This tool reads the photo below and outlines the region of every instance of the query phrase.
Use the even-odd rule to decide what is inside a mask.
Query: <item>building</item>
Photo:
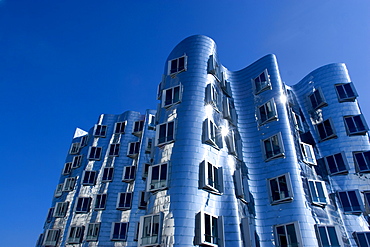
[[[41,235],[37,246],[205,246],[217,247],[260,246],[370,246],[369,216],[370,186],[370,147],[367,125],[356,100],[358,96],[344,64],[330,64],[315,70],[294,86],[287,86],[282,81],[275,56],[268,55],[239,71],[229,71],[219,62],[215,42],[208,37],[197,35],[185,39],[177,45],[168,57],[162,79],[158,87],[157,97],[160,102],[156,111],[148,110],[144,115],[129,111],[119,115],[102,115],[95,126],[87,133],[80,130],[73,140]]]

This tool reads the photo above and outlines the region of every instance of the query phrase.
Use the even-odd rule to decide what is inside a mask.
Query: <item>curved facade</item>
[[[367,175],[370,171],[370,149],[367,126],[356,100],[357,94],[344,64],[331,64],[315,70],[294,86],[290,87],[282,83],[275,55],[267,55],[244,69],[235,72],[227,70],[219,61],[214,41],[206,36],[196,35],[187,38],[178,44],[169,55],[157,93],[158,102],[157,111],[149,110],[144,116],[134,112],[127,112],[119,116],[103,115],[93,129],[74,139],[71,149],[63,169],[60,182],[42,234],[36,246],[212,246],[369,246],[370,236],[368,218],[370,194],[370,184]],[[79,165],[74,164],[79,156],[83,158]]]

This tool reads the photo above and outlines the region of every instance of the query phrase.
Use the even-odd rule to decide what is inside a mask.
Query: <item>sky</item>
[[[120,114],[128,110],[143,112],[147,109],[157,109],[156,89],[163,73],[167,56],[176,45],[186,37],[196,34],[207,35],[216,41],[220,62],[230,70],[242,69],[265,55],[272,53],[276,55],[283,81],[292,86],[313,70],[326,64],[337,62],[346,62],[352,80],[360,96],[358,100],[365,118],[370,125],[370,101],[365,92],[370,89],[370,0],[312,0],[308,1],[286,0],[186,0],[145,0],[127,1],[65,0],[61,1],[39,0],[0,0],[0,104],[2,137],[3,143],[0,147],[1,161],[0,184],[2,192],[0,207],[0,246],[15,247],[34,246],[39,235],[42,231],[48,209],[51,205],[53,194],[59,179],[74,132],[77,127],[88,131],[96,122],[100,114]]]

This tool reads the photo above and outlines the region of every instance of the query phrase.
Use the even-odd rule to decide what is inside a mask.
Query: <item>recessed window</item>
[[[97,176],[97,172],[95,171],[84,171],[83,176],[82,185],[95,185],[96,178]]]
[[[132,202],[132,198],[133,194],[132,192],[127,192],[123,193],[119,193],[118,195],[118,198],[116,208],[119,210],[127,210],[131,209]]]
[[[77,177],[68,177],[70,178],[66,178],[64,181],[63,187],[63,191],[73,191],[75,186],[76,178]]]
[[[168,72],[169,76],[171,74],[178,73],[184,71],[186,71],[187,56],[184,55],[184,56],[174,59],[170,60],[168,64]]]
[[[284,150],[281,135],[280,133],[277,134],[272,136],[262,141],[263,145],[264,155],[265,161],[268,161],[272,159],[277,158],[284,156]]]
[[[248,203],[250,202],[249,189],[249,187],[247,177],[242,175],[242,171],[240,169],[236,169],[234,173],[235,185],[235,190],[237,198],[238,198],[243,201],[243,202]]]
[[[369,191],[365,191],[364,193],[363,191],[365,201],[365,205],[366,213],[369,214],[370,214],[370,193]]]
[[[146,193],[148,192],[144,191],[140,191],[139,198],[139,203],[138,208],[142,209],[146,209],[147,205],[147,198]]]
[[[170,121],[162,124],[159,124],[156,129],[156,142],[157,146],[160,145],[162,145],[173,142],[174,140],[175,123],[174,121]]]
[[[217,111],[219,108],[219,95],[216,88],[213,84],[207,84],[206,88],[205,103],[207,105],[212,105]]]
[[[113,176],[114,168],[112,167],[105,167],[103,170],[102,182],[109,182],[113,180]]]
[[[82,155],[76,155],[78,156],[74,156],[72,162],[72,168],[76,168],[80,167],[82,160]]]
[[[355,162],[357,166],[357,170],[360,172],[370,172],[370,151],[365,151],[363,152],[355,152],[353,153]]]
[[[148,182],[147,180],[148,185],[147,187],[149,191],[153,191],[160,190],[167,188],[168,166],[166,162],[161,164],[153,165],[149,167],[149,173]]]
[[[231,91],[230,84],[226,77],[226,72],[222,72],[221,74],[221,78],[220,82],[221,88],[225,95],[229,96],[230,98],[231,96]]]
[[[224,97],[223,102],[223,118],[227,119],[231,122],[229,123],[235,124],[236,122],[236,116],[234,103],[230,98],[226,97]]]
[[[71,226],[69,230],[68,238],[67,239],[67,243],[70,244],[78,244],[82,242],[82,240],[84,233],[84,227],[82,226]]]
[[[139,155],[140,147],[140,142],[132,142],[130,143],[129,143],[128,147],[128,151],[127,156],[133,158],[137,157],[138,153]]]
[[[327,204],[327,196],[325,184],[323,181],[312,180],[308,180],[309,189],[312,203],[316,205],[322,206]]]
[[[228,153],[232,155],[237,156],[237,139],[236,139],[237,137],[234,131],[233,130],[229,130],[227,136],[226,134],[225,139],[226,145],[228,149]]]
[[[283,247],[290,246],[298,247],[302,247],[302,242],[300,239],[298,224],[298,222],[293,222],[291,223],[279,225],[274,226],[275,239],[276,239],[277,246]]]
[[[203,123],[203,136],[202,134],[203,139],[203,143],[205,143],[209,144],[218,149],[218,148],[222,148],[222,137],[220,129],[217,127],[213,121],[207,118]]]
[[[344,119],[346,127],[347,133],[349,136],[354,135],[364,135],[367,133],[368,129],[367,125],[364,119],[362,113],[361,115],[351,116],[345,116]]]
[[[138,121],[135,121],[134,123],[133,134],[140,134],[143,130],[144,125],[144,121],[142,120]]]
[[[219,194],[223,192],[223,178],[222,167],[218,167],[207,161],[202,161],[204,162],[200,163],[199,188],[203,189],[212,193],[214,193]]]
[[[54,210],[56,208],[52,207],[50,208],[49,208],[46,220],[47,223],[50,223],[51,222],[53,218]]]
[[[83,147],[87,145],[88,141],[89,135],[84,135],[86,136],[82,136],[80,142],[80,146]]]
[[[118,143],[113,143],[115,144],[110,144],[109,149],[109,156],[119,156],[120,144]]]
[[[262,125],[268,122],[272,121],[277,120],[277,115],[276,106],[274,100],[275,99],[272,99],[270,100],[264,104],[258,107],[259,124]]]
[[[169,107],[180,102],[181,100],[181,86],[176,86],[171,88],[163,90],[162,99],[162,107]]]
[[[72,163],[70,162],[68,162],[64,164],[64,167],[62,171],[62,175],[67,175],[71,173],[72,165]]]
[[[300,145],[303,159],[303,163],[304,162],[311,165],[316,165],[316,160],[315,155],[313,149],[313,147],[309,144],[308,144],[301,142]]]
[[[127,222],[113,222],[112,225],[111,240],[121,241],[125,241],[127,237],[128,225],[130,224]]]
[[[97,241],[98,239],[100,228],[100,223],[89,223],[87,227],[86,237],[86,241]]]
[[[213,55],[210,55],[207,65],[207,72],[208,74],[212,74],[217,80],[219,80],[218,78],[219,70],[219,66],[216,60],[216,56],[212,54]]]
[[[271,199],[272,204],[274,204],[282,202],[291,201],[293,198],[293,194],[289,175],[288,173],[286,174],[272,178],[268,180],[269,188]]]
[[[202,211],[196,215],[195,221],[196,220],[195,224],[196,228],[195,237],[195,244],[203,246],[224,246],[224,242],[223,221],[223,216],[215,216]]]
[[[102,151],[102,147],[91,147],[89,148],[88,159],[91,160],[100,160]]]
[[[362,205],[362,201],[358,190],[353,190],[349,191],[340,191],[338,192],[338,196],[342,205],[343,209],[344,212],[349,213],[353,213],[357,214],[358,213],[362,213],[364,210]]]
[[[67,210],[68,210],[69,202],[57,202],[55,205],[55,207],[53,217],[55,217],[60,218],[65,217]]]
[[[126,182],[130,182],[134,180],[135,178],[136,170],[136,166],[128,166],[124,167],[124,169],[122,181]]]
[[[58,184],[56,189],[54,193],[54,197],[59,197],[61,196],[63,191],[64,183],[60,183],[62,184]]]
[[[43,246],[57,246],[57,245],[59,238],[60,233],[60,229],[48,229],[47,231],[46,229],[45,237],[43,242]]]
[[[333,125],[331,121],[331,119],[326,119],[326,120],[316,125],[317,130],[321,141],[324,141],[333,138],[337,137],[334,130]]]
[[[339,102],[342,102],[355,101],[355,100],[358,95],[352,83],[345,83],[347,84],[343,84],[335,85],[335,86],[337,93]]]
[[[298,114],[294,112],[293,113],[293,122],[296,130],[301,131],[299,132],[304,132],[304,127],[302,119],[302,117]]]
[[[370,231],[365,231],[363,232],[354,232],[353,235],[358,246],[361,247],[370,247]]]
[[[138,240],[139,242],[139,246],[155,246],[160,245],[161,241],[160,243],[162,229],[163,213],[159,213],[159,214],[148,215],[142,216],[140,217],[139,232],[139,236]]]
[[[311,105],[313,109],[317,109],[321,107],[327,106],[327,103],[326,103],[323,95],[320,88],[313,90],[315,91],[308,96],[311,103]]]
[[[336,153],[338,154],[331,155],[324,158],[326,165],[330,174],[333,175],[337,174],[348,173],[348,171],[345,158],[344,157],[343,153]]]
[[[151,164],[147,163],[144,163],[143,168],[142,177],[143,179],[147,178],[149,170],[149,168]]]
[[[79,143],[75,142],[77,143],[72,143],[70,149],[69,153],[73,155],[74,154],[78,154],[80,150],[80,143],[78,142]]]
[[[125,132],[126,125],[126,121],[122,122],[119,122],[115,123],[114,133],[117,134],[124,134]]]
[[[96,197],[94,209],[97,210],[104,210],[106,205],[107,195],[108,194],[97,194]]]
[[[148,154],[152,152],[154,146],[153,142],[153,138],[148,138],[147,141],[147,145],[145,150],[145,154],[146,153]]]
[[[254,89],[255,94],[258,94],[266,90],[271,89],[271,84],[267,70],[265,70],[260,74],[256,77],[257,78],[252,79],[252,82]]]
[[[89,211],[90,209],[91,202],[91,198],[89,197],[79,197],[77,200],[77,202],[75,210],[76,213],[85,213]]]
[[[339,246],[337,247],[342,246],[338,237],[337,231],[335,226],[323,225],[315,225],[317,237],[319,241],[319,245],[320,247]]]
[[[156,124],[155,115],[152,114],[148,114],[148,129],[154,130],[156,126]]]
[[[107,130],[107,126],[105,125],[100,125],[96,124],[94,128],[94,136],[97,137],[105,137],[106,135]]]

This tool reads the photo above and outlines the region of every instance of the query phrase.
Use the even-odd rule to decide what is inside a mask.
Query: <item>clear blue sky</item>
[[[162,74],[165,61],[172,48],[183,39],[194,34],[204,34],[216,40],[222,64],[232,70],[240,70],[266,54],[273,53],[277,56],[283,80],[289,85],[295,84],[311,71],[325,64],[336,62],[345,62],[349,69],[351,77],[360,95],[359,99],[362,109],[370,124],[370,98],[366,93],[370,88],[370,1],[314,0],[307,1],[287,0],[210,0],[164,1],[156,0],[138,1],[32,0],[0,0],[0,88],[1,126],[2,132],[0,185],[2,193],[0,207],[0,246],[15,247],[33,246],[43,229],[43,225],[75,128],[79,127],[87,130],[96,123],[99,115],[103,113],[119,114],[127,110],[143,111],[148,108],[156,108],[156,89]]]

